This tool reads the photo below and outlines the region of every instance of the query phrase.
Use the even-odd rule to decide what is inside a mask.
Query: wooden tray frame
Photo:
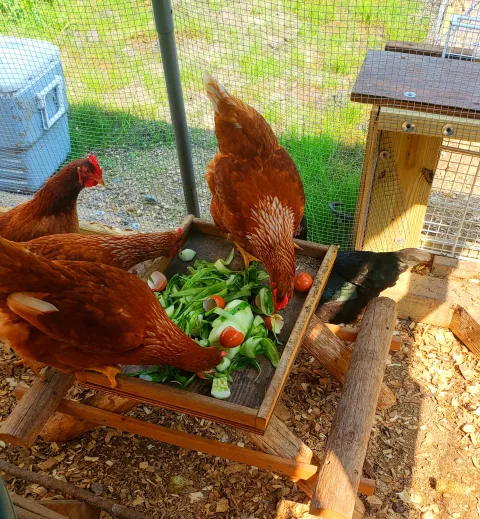
[[[294,362],[311,318],[319,302],[337,254],[337,247],[320,245],[300,240],[295,241],[301,248],[297,254],[317,258],[323,258],[312,285],[283,351],[277,368],[269,385],[260,408],[256,409],[220,400],[207,396],[175,388],[167,385],[150,382],[122,375],[117,376],[117,388],[111,388],[107,378],[102,374],[93,371],[77,372],[76,376],[79,383],[87,387],[199,417],[227,424],[251,432],[262,435],[265,431]],[[213,223],[190,216],[184,220],[181,227],[186,237],[194,232],[229,240]],[[166,268],[171,260],[165,259],[161,268]]]

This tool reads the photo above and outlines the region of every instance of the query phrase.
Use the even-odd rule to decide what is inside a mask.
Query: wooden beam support
[[[461,306],[457,305],[454,312],[449,328],[465,345],[470,351],[480,358],[480,324]]]
[[[73,374],[65,374],[57,371],[52,368],[45,368],[42,373],[46,380],[36,378],[32,386],[5,421],[0,426],[0,439],[4,441],[18,446],[31,447],[46,423],[57,407],[63,397],[74,383],[75,378]]]
[[[358,329],[350,327],[337,325],[338,324],[324,323],[327,328],[337,336],[340,340],[348,342],[355,342],[357,338],[358,333]],[[402,341],[399,336],[393,336],[390,346],[390,351],[398,351],[401,349]]]
[[[316,359],[334,377],[343,384],[350,365],[352,355],[352,351],[335,335],[328,328],[319,318],[314,315],[310,322],[310,327],[304,338],[303,345],[306,351]],[[387,409],[396,404],[396,397],[387,385],[382,382],[377,405],[378,409]],[[357,344],[353,350],[360,348],[357,337]]]
[[[100,425],[105,425],[117,429],[188,449],[194,450],[240,463],[249,464],[269,471],[278,472],[291,478],[308,479],[317,472],[318,468],[311,464],[294,461],[232,445],[164,427],[107,411],[98,409],[63,398],[58,405],[58,411],[68,415]]]
[[[389,345],[391,341],[396,321],[396,303],[389,298],[375,298],[368,305],[361,324],[356,347],[353,352],[350,366],[345,382],[344,388],[327,441],[325,456],[318,475],[316,490],[311,503],[310,513],[323,518],[352,519],[358,486],[375,415],[376,405],[385,371]]]

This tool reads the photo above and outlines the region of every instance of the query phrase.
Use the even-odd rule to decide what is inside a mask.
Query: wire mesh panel
[[[178,56],[202,215],[208,217],[210,195],[203,178],[206,164],[216,151],[212,109],[203,92],[202,74],[209,71],[231,92],[258,109],[295,160],[306,188],[309,238],[324,243],[339,243],[343,248],[355,246],[355,217],[359,192],[363,190],[361,174],[371,106],[350,101],[350,93],[368,51],[384,49],[387,41],[395,40],[419,44],[432,43],[447,30],[450,11],[444,3],[418,0],[244,0],[173,0]],[[36,184],[0,186],[0,205],[12,206],[30,197],[35,189],[64,162],[95,152],[104,170],[106,189],[85,189],[79,197],[79,217],[120,227],[149,231],[176,224],[186,214],[160,54],[150,0],[4,0],[0,2],[0,34],[49,42],[58,47],[62,71],[53,75],[62,78],[67,102],[63,128],[56,122],[43,134],[47,149],[36,141],[11,148],[0,143],[0,184],[3,177],[21,178],[32,163],[30,174],[38,177]],[[33,115],[50,118],[60,110],[61,90],[55,86],[47,95],[47,113],[42,116],[33,91]],[[404,188],[394,181],[379,199],[387,208],[394,193]],[[0,125],[10,125],[10,114],[0,111]],[[399,225],[403,229],[409,228],[409,216]],[[1,68],[0,79],[13,74]]]
[[[41,46],[41,41],[51,42],[60,49],[60,59],[63,66],[65,88],[69,102],[68,123],[47,145],[47,154],[52,155],[68,136],[71,140],[71,152],[64,159],[69,161],[94,152],[104,170],[106,189],[84,189],[79,197],[79,218],[123,227],[148,231],[176,224],[185,212],[183,194],[169,113],[165,82],[150,2],[132,0],[16,1],[0,2],[0,34],[37,40],[23,52],[30,61],[35,61],[35,49]],[[0,205],[15,205],[32,194],[19,194],[13,185],[9,191],[0,191]],[[41,162],[41,144],[34,143],[28,148],[16,147],[15,154],[30,153],[32,163]],[[1,67],[0,78],[18,76],[21,72],[19,66],[8,71]],[[0,126],[10,125],[10,114],[0,111]],[[37,107],[33,106],[23,117],[37,117]],[[45,164],[42,181],[53,172],[49,164]],[[10,56],[18,56],[20,52],[11,40]],[[34,100],[38,89],[34,83],[30,95]],[[26,168],[26,164],[20,163],[18,169]],[[50,112],[56,109],[53,102]]]
[[[423,248],[453,256],[480,259],[480,184],[479,180],[480,152],[480,143],[468,143],[446,138],[433,183],[423,230],[421,240]]]

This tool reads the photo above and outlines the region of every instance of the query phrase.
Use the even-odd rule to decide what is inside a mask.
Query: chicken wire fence
[[[242,0],[173,0],[177,50],[201,215],[208,218],[210,195],[203,177],[206,165],[216,151],[212,109],[203,91],[202,76],[206,70],[219,79],[229,91],[252,105],[262,113],[298,166],[306,190],[309,239],[324,243],[336,243],[346,248],[356,245],[355,220],[359,192],[363,189],[362,167],[369,126],[370,104],[350,102],[350,93],[368,50],[385,48],[386,41],[395,40],[458,47],[460,40],[470,59],[475,59],[471,39],[461,37],[462,26],[449,31],[452,14],[475,16],[474,5],[456,2],[411,0]],[[43,114],[43,129],[36,138],[4,143],[0,136],[0,206],[12,206],[32,196],[25,179],[30,174],[30,185],[40,185],[61,163],[94,152],[104,170],[105,189],[86,189],[79,195],[79,218],[122,228],[144,231],[160,230],[177,224],[186,211],[162,65],[150,0],[0,0],[0,35],[7,38],[8,54],[16,56],[13,69],[0,64],[0,127],[11,125],[13,115],[4,107],[23,89],[26,97],[18,102],[31,102],[33,112]],[[462,153],[443,151],[430,196],[422,237],[422,245],[440,252],[469,255],[479,244],[478,230],[473,222],[478,201],[477,159],[470,154],[467,174]],[[31,38],[57,45],[63,70],[51,70],[55,57],[39,43],[19,51],[10,38]],[[380,199],[385,207],[394,204],[402,213],[401,183],[391,174]],[[31,84],[33,72],[45,74],[40,99],[26,87]],[[445,208],[453,199],[464,208],[462,197],[468,197],[469,212]],[[399,224],[406,234],[410,225],[408,211]],[[19,67],[28,69],[21,85],[17,77]],[[62,103],[62,81],[68,103]],[[59,119],[49,126],[57,113]]]

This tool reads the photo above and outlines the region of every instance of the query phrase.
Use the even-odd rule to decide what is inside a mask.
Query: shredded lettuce
[[[212,389],[211,394],[217,398],[227,398],[231,395],[228,383],[232,381],[231,373],[250,367],[256,368],[260,375],[261,369],[256,357],[264,354],[276,368],[279,358],[276,336],[271,339],[262,317],[257,314],[270,315],[274,312],[272,291],[265,283],[269,276],[254,263],[242,271],[234,271],[229,268],[234,255],[233,248],[225,260],[219,259],[214,262],[197,259],[193,266],[188,267],[188,274],[175,274],[168,282],[164,291],[155,294],[171,320],[202,347],[215,346],[220,347],[220,336],[225,328],[230,326],[242,333],[246,339],[240,346],[226,350],[227,354],[211,374],[207,373],[206,378],[212,379]],[[154,382],[171,382],[186,388],[196,377],[196,373],[189,373],[170,366],[159,366],[130,375]],[[214,295],[220,295],[227,305],[222,309],[217,307],[205,312],[202,301]]]

